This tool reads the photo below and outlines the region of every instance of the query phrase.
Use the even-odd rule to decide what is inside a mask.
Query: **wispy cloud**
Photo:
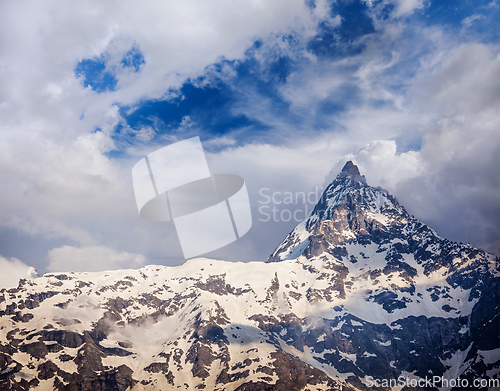
[[[462,24],[467,27],[469,26],[476,21],[477,21],[482,19],[486,17],[483,15],[475,14],[465,18],[462,20]]]
[[[134,254],[123,251],[119,251],[105,246],[98,246],[76,247],[66,245],[61,247],[50,250],[47,257],[48,262],[47,270],[56,272],[73,271],[79,271],[83,272],[88,271],[101,271],[118,269],[139,268],[145,265],[146,260],[144,256],[140,254]]]

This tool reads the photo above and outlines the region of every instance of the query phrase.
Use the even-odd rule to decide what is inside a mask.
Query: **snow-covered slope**
[[[296,227],[277,248],[267,262],[237,263],[195,258],[178,267],[150,266],[141,269],[94,273],[47,274],[34,280],[23,280],[18,288],[0,291],[0,390],[176,390],[339,390],[367,390],[374,379],[419,379],[441,375],[448,379],[498,379],[500,374],[499,305],[500,272],[498,258],[471,247],[449,242],[409,215],[386,191],[368,186],[356,167],[348,163],[307,219]]]

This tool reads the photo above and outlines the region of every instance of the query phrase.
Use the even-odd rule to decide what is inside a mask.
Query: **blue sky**
[[[131,3],[42,4],[34,2],[2,3],[2,21],[0,117],[2,156],[0,160],[1,203],[0,252],[2,262],[23,273],[29,265],[40,271],[135,267],[151,263],[174,265],[184,262],[173,227],[139,220],[135,207],[130,175],[131,167],[140,157],[164,145],[195,136],[201,137],[212,172],[238,174],[247,179],[255,225],[246,237],[208,256],[240,261],[264,260],[297,222],[291,221],[263,222],[261,191],[315,191],[334,177],[347,159],[355,160],[371,185],[386,187],[415,215],[450,240],[468,242],[493,252],[500,251],[500,179],[498,171],[500,151],[500,76],[499,43],[500,1],[369,0],[241,2],[236,5],[222,0],[210,2],[191,0],[185,3],[151,2],[139,10]],[[306,206],[297,204],[289,207],[299,209]]]
[[[178,135],[181,128],[186,137],[202,134],[205,140],[226,136],[232,137],[237,144],[262,141],[281,144],[282,140],[274,127],[267,124],[256,115],[250,116],[239,112],[238,107],[247,104],[245,91],[251,91],[269,102],[274,116],[290,126],[296,132],[312,132],[331,131],[330,123],[352,107],[366,104],[376,107],[391,106],[394,102],[389,99],[366,99],[351,78],[364,63],[347,64],[340,71],[346,79],[334,92],[317,103],[315,117],[305,116],[293,108],[280,92],[280,87],[287,84],[287,79],[291,74],[328,65],[333,60],[338,62],[362,55],[370,49],[366,39],[372,44],[382,44],[381,29],[375,29],[375,23],[384,23],[397,8],[397,2],[392,2],[353,0],[328,3],[328,13],[331,18],[340,18],[339,23],[320,22],[314,35],[306,38],[293,33],[276,37],[284,48],[267,47],[257,38],[240,59],[228,60],[223,57],[206,67],[204,74],[184,80],[181,86],[167,90],[164,98],[142,99],[130,105],[118,105],[123,122],[116,127],[113,136],[119,147],[110,154],[119,153],[124,145],[135,143],[134,133],[146,126],[155,127],[153,142],[165,135]],[[490,1],[470,1],[456,2],[446,1],[425,2],[403,21],[409,24],[403,28],[401,40],[395,40],[385,47],[379,47],[380,55],[390,57],[394,50],[402,51],[405,57],[386,70],[385,76],[392,78],[387,88],[402,95],[419,69],[419,60],[433,51],[431,38],[422,45],[421,29],[443,27],[446,34],[462,36],[460,41],[489,43],[498,41],[498,7]],[[82,59],[75,69],[75,75],[81,78],[83,85],[97,92],[115,91],[117,82],[116,70],[106,68],[107,56],[102,54],[98,57]],[[145,61],[139,47],[132,47],[122,59],[118,70],[130,68],[139,73]],[[314,55],[319,64],[312,65],[308,55]],[[308,2],[308,6],[314,10],[316,2]],[[463,26],[470,22],[466,32]],[[193,129],[193,123],[202,125]]]

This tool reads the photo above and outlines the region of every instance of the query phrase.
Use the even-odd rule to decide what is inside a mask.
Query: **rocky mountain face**
[[[500,376],[500,262],[494,256],[477,249],[440,238],[434,231],[413,217],[386,191],[370,186],[350,161],[325,192],[310,216],[290,233],[265,263],[237,263],[195,258],[178,267],[150,266],[141,269],[94,273],[47,274],[34,280],[22,280],[18,288],[0,291],[0,390],[334,390],[405,389],[465,390],[496,389]]]

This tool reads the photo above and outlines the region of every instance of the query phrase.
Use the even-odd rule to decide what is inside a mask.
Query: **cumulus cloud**
[[[347,159],[355,161],[359,168],[366,177],[368,182],[374,185],[394,189],[400,181],[419,176],[425,171],[420,160],[420,154],[416,151],[410,151],[403,153],[397,153],[397,145],[395,140],[376,140],[368,144],[357,153],[348,155]]]
[[[244,1],[236,3],[224,0],[209,2],[192,0],[184,2],[153,1],[139,6],[130,2],[103,3],[96,1],[70,5],[51,2],[2,3],[0,7],[1,65],[0,113],[2,133],[0,161],[1,203],[8,206],[0,210],[0,220],[4,226],[24,234],[63,239],[77,246],[94,246],[100,243],[103,236],[119,242],[131,251],[144,252],[153,257],[164,254],[170,242],[163,240],[165,229],[150,228],[140,222],[131,230],[129,224],[137,219],[130,179],[130,170],[135,157],[117,161],[105,155],[116,148],[112,133],[121,120],[117,104],[133,106],[143,99],[162,98],[178,87],[186,80],[203,74],[206,67],[223,58],[230,60],[241,58],[254,40],[285,33],[297,26],[306,30],[314,30],[314,21],[328,10],[320,5],[311,13],[300,0],[269,2]],[[74,72],[82,60],[104,62],[106,72],[116,79],[116,88],[99,93],[85,86],[85,77]],[[124,68],[121,61],[132,50],[142,53],[143,61],[139,66]],[[136,134],[139,141],[148,142],[157,130],[146,126]],[[187,116],[182,126],[193,126]],[[142,244],[134,248],[134,237]],[[178,249],[178,243],[174,239],[171,247]]]
[[[5,289],[13,288],[17,287],[20,279],[30,279],[38,277],[38,274],[34,267],[29,266],[24,263],[18,259],[14,258],[7,258],[0,255],[0,267],[2,271],[0,275],[0,289],[7,288]]]
[[[105,246],[99,246],[75,247],[66,245],[61,247],[50,250],[47,257],[49,262],[47,270],[57,272],[66,272],[73,271],[77,272],[90,271],[100,271],[131,268],[139,268],[145,265],[146,258],[140,254],[134,254],[123,251],[119,251]]]
[[[356,50],[346,55],[321,56],[310,49],[311,38],[321,29],[337,38],[349,15],[336,15],[333,2],[318,1],[309,9],[303,1],[243,2],[189,0],[185,2],[148,2],[139,8],[130,2],[62,4],[55,2],[3,2],[0,6],[1,65],[0,120],[2,142],[0,146],[1,223],[4,228],[28,235],[65,241],[49,253],[46,264],[36,260],[38,270],[88,270],[102,267],[94,259],[106,261],[106,268],[133,267],[145,263],[182,263],[181,249],[173,225],[141,221],[136,209],[130,174],[134,162],[157,148],[187,137],[188,132],[203,131],[205,125],[190,113],[182,113],[178,127],[162,135],[159,117],[134,130],[125,122],[119,107],[128,106],[130,114],[147,99],[183,100],[178,88],[187,80],[201,88],[223,85],[234,94],[226,113],[254,120],[269,130],[250,140],[231,130],[203,142],[212,173],[237,173],[245,178],[250,194],[255,227],[245,237],[212,256],[238,260],[265,259],[296,222],[258,222],[262,187],[279,192],[311,191],[336,175],[346,160],[355,160],[371,184],[388,188],[408,209],[450,239],[471,241],[495,252],[500,235],[497,215],[499,183],[497,172],[500,140],[496,127],[500,105],[498,48],[494,44],[463,43],[443,27],[402,19],[430,5],[424,0],[397,0],[391,18],[379,18],[376,4],[366,11],[374,32],[354,38]],[[116,79],[116,85],[99,93],[74,71],[83,60],[102,62],[106,72]],[[279,82],[269,86],[273,68],[282,58],[290,62]],[[242,81],[237,66],[247,60],[257,65],[248,70],[248,80]],[[122,63],[138,52],[143,61],[127,68]],[[133,142],[118,139],[122,134],[133,135]],[[33,254],[33,259],[44,259],[44,254]],[[111,243],[114,249],[103,247],[102,243]]]

